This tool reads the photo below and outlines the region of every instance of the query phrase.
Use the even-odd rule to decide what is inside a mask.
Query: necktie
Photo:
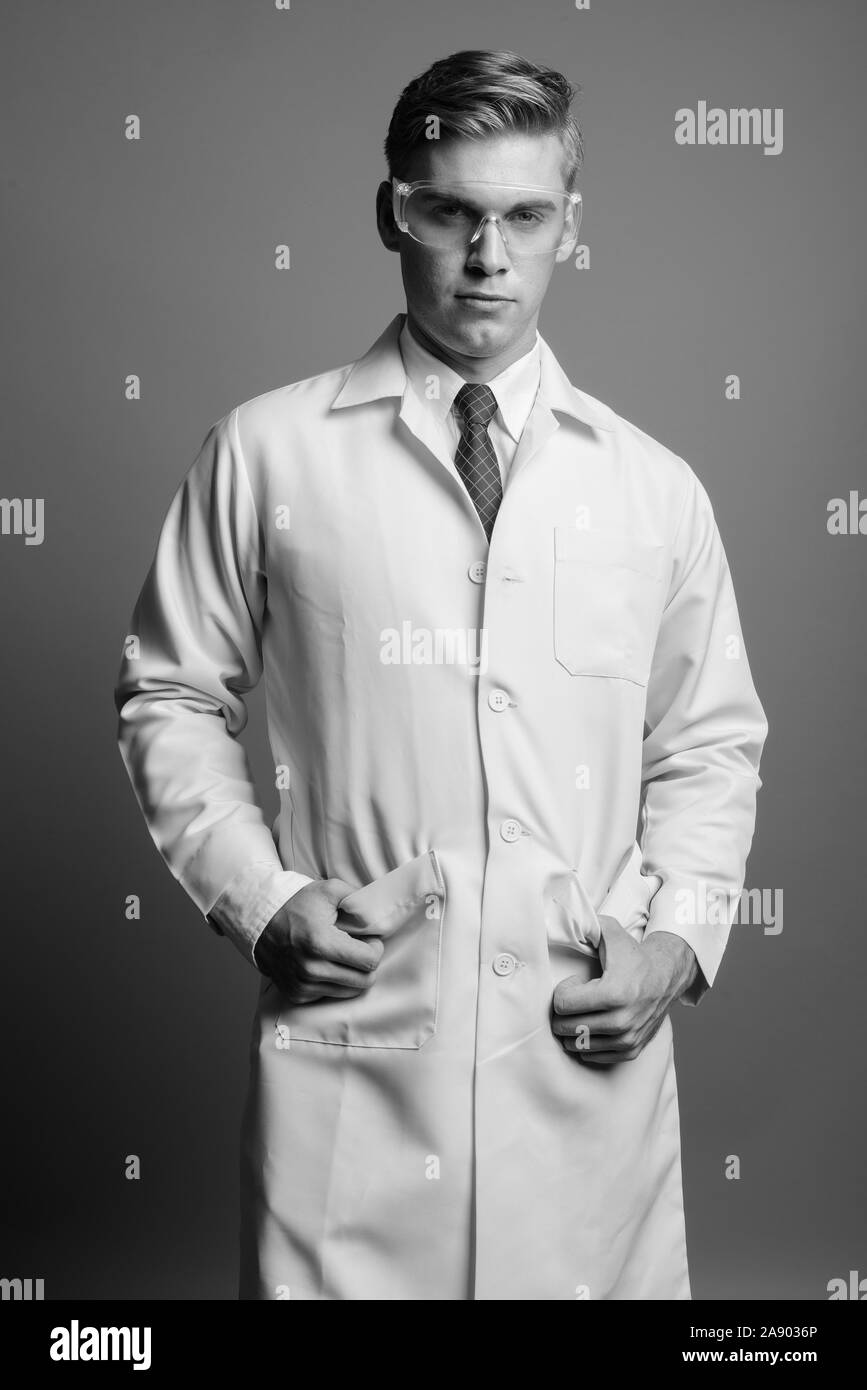
[[[502,484],[496,454],[488,433],[488,424],[498,408],[496,398],[490,387],[483,383],[465,383],[455,396],[455,405],[464,426],[455,458],[455,466],[477,511],[489,541],[502,497]]]

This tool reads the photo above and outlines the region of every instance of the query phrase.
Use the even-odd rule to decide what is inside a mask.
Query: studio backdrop
[[[716,984],[697,1009],[674,1007],[688,1238],[694,1298],[828,1298],[830,1281],[867,1271],[863,1193],[865,1057],[861,1021],[867,954],[863,886],[867,762],[862,754],[867,486],[863,459],[865,15],[857,0],[658,0],[436,0],[294,0],[43,3],[6,7],[2,66],[4,323],[0,564],[3,648],[3,1220],[0,1277],[43,1279],[45,1298],[233,1299],[236,1295],[238,1138],[258,977],[229,943],[215,936],[157,856],[117,751],[113,693],[130,615],[170,499],[211,424],[243,400],[358,358],[404,304],[397,257],[382,249],[373,214],[388,119],[401,88],[435,59],[463,48],[510,48],[582,84],[577,114],[586,141],[580,254],[558,267],[538,327],[574,382],[689,462],[709,492],[731,566],[753,677],[769,721],[756,828],[739,915]],[[244,738],[268,818],[278,805],[258,688]]]

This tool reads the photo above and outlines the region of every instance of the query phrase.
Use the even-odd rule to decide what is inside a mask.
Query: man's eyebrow
[[[528,197],[520,200],[514,204],[512,210],[527,207],[538,207],[553,208],[555,204],[554,200],[548,195],[541,194]]]
[[[514,211],[526,208],[541,208],[552,209],[556,206],[550,194],[543,190],[535,191],[528,190],[526,196],[517,199],[509,205],[508,211]],[[444,185],[432,187],[426,190],[432,197],[441,198],[447,198],[451,201],[474,210],[481,209],[485,204],[481,201],[468,196],[453,188]]]

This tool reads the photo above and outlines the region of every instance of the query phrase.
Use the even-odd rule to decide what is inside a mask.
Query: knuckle
[[[316,929],[310,929],[304,933],[303,949],[305,956],[312,960],[322,960],[325,956],[325,941],[322,933]]]

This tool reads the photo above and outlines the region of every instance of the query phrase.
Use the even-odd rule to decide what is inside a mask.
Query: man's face
[[[444,250],[424,245],[396,229],[391,212],[391,185],[383,182],[379,191],[379,227],[385,245],[399,252],[408,313],[426,337],[455,358],[503,358],[528,350],[535,338],[537,318],[555,263],[569,255],[571,248],[540,255],[509,257],[497,226],[487,221],[477,241],[459,250]],[[563,180],[564,150],[558,135],[509,133],[477,140],[430,141],[418,149],[406,174],[406,182],[423,179],[447,182],[477,180],[566,190]]]

